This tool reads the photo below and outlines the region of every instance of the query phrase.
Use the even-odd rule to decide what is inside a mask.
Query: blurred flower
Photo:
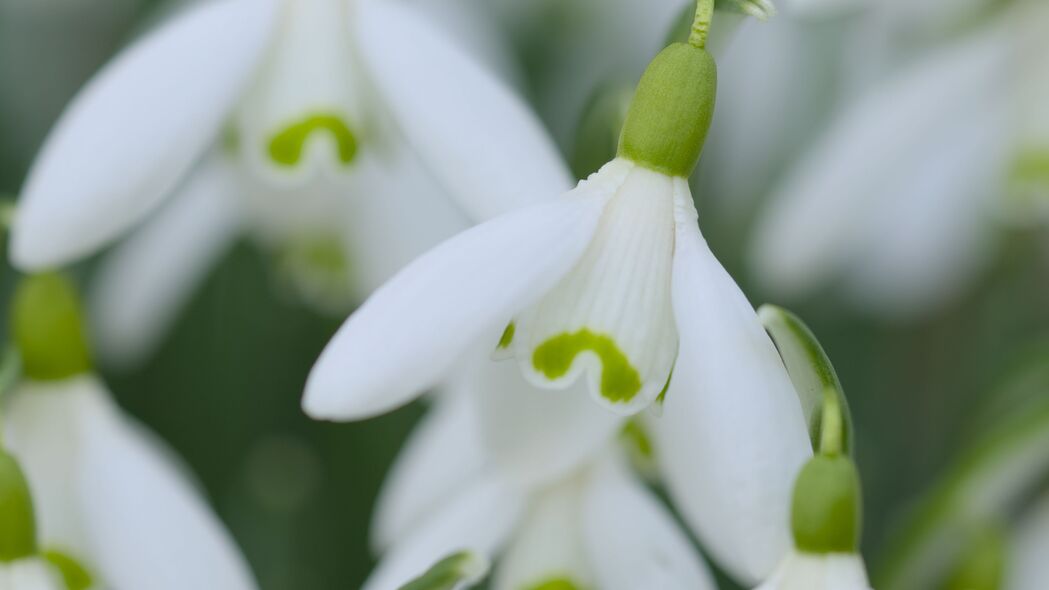
[[[122,414],[98,378],[92,375],[81,328],[78,306],[70,285],[57,275],[38,275],[24,280],[15,296],[13,317],[15,334],[27,378],[10,393],[4,416],[4,435],[7,447],[21,461],[36,503],[41,543],[48,558],[86,581],[82,587],[97,585],[118,590],[148,588],[157,590],[190,588],[235,590],[256,588],[251,573],[227,532],[186,478],[174,455],[143,427]]]
[[[96,250],[141,221],[170,195],[172,203],[113,261],[100,292],[114,303],[99,304],[103,350],[134,354],[151,341],[241,227],[253,229],[273,250],[301,250],[303,241],[324,240],[342,245],[312,267],[313,257],[292,259],[308,268],[304,290],[313,300],[331,301],[326,290],[341,277],[356,277],[357,264],[372,285],[438,239],[466,225],[465,218],[484,219],[567,185],[567,172],[542,128],[515,96],[425,21],[400,3],[371,0],[225,0],[192,7],[122,53],[84,89],[55,128],[29,175],[12,231],[12,260],[20,267],[34,269],[62,264]],[[424,220],[429,229],[421,233],[411,218]]]
[[[46,561],[38,557],[32,557],[4,563],[0,562],[0,588],[7,590],[66,590],[64,586]]]
[[[621,462],[613,442],[621,419],[595,410],[580,396],[554,396],[530,387],[515,371],[486,363],[460,389],[448,391],[405,446],[384,488],[375,515],[373,531],[376,548],[386,554],[364,588],[371,590],[393,589],[446,553],[466,549],[498,559],[492,588],[519,589],[558,583],[567,588],[714,588],[712,580],[688,541],[667,512]]]
[[[960,38],[923,53],[921,57],[845,109],[776,190],[755,231],[751,259],[756,275],[783,297],[799,298],[829,285],[838,286],[854,303],[889,316],[911,316],[925,312],[962,291],[993,253],[994,221],[1010,210],[1007,181],[1017,140],[1017,127],[1011,117],[1012,97],[1030,94],[1014,86],[1017,81],[1042,77],[1042,59],[1015,60],[1040,46],[1045,54],[1044,34],[1039,43],[1021,42],[1025,31],[1046,21],[1044,3],[1021,4],[1015,9],[981,19],[985,24]],[[1018,122],[1035,121],[1033,111]]]

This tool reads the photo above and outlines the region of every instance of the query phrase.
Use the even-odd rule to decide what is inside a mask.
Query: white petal
[[[319,176],[337,176],[354,171],[365,129],[371,122],[361,102],[361,77],[347,29],[350,2],[326,0],[296,0],[284,4],[279,32],[273,42],[265,63],[237,114],[238,155],[243,157],[251,170],[275,186],[294,188],[315,180]],[[293,139],[282,135],[286,133],[299,136]]]
[[[0,563],[0,590],[65,590],[65,586],[58,574],[48,563],[38,558],[29,558],[7,563]]]
[[[479,407],[483,444],[495,468],[511,481],[528,487],[546,484],[571,472],[611,443],[623,423],[623,418],[594,406],[586,392],[586,385],[581,382],[564,391],[553,391],[536,388],[526,381],[514,362],[494,362],[487,356],[476,359],[467,384]]]
[[[316,418],[358,419],[380,414],[407,402],[440,379],[466,348],[488,331],[506,323],[512,315],[554,285],[575,262],[591,238],[604,202],[604,196],[580,191],[556,201],[523,209],[466,231],[416,260],[381,288],[350,317],[328,345],[310,374],[303,403],[307,413]]]
[[[241,212],[233,196],[236,186],[222,162],[215,158],[202,164],[166,206],[107,257],[96,275],[90,298],[92,332],[100,354],[109,361],[124,366],[136,364],[153,352],[183,306],[206,276],[213,263],[231,247],[241,222]]]
[[[419,576],[441,559],[462,550],[470,550],[489,559],[503,544],[519,517],[523,504],[522,499],[515,491],[494,480],[482,480],[473,483],[470,487],[429,518],[415,533],[397,544],[381,561],[364,586],[364,590],[397,590],[405,583]]]
[[[583,504],[584,543],[597,579],[596,587],[606,590],[633,590],[642,588],[657,590],[716,590],[716,585],[689,539],[658,500],[619,466],[606,465],[589,485]]]
[[[776,571],[767,581],[756,588],[756,590],[871,590],[862,558],[853,554],[835,554],[817,555],[801,553],[792,550],[778,567]]]
[[[379,0],[362,0],[354,25],[364,58],[379,92],[414,149],[468,214],[480,222],[520,206],[555,197],[570,186],[570,177],[559,153],[537,119],[512,92],[414,12],[401,4]]]
[[[561,389],[586,375],[591,396],[602,405],[620,414],[632,414],[644,408],[658,396],[668,381],[677,351],[677,337],[671,305],[671,269],[674,247],[674,200],[692,201],[685,182],[617,159],[605,166],[587,182],[607,183],[612,193],[592,242],[574,268],[540,301],[515,319],[515,333],[511,346],[524,374],[537,386]]]
[[[1029,513],[1025,514],[1010,542],[1010,561],[1004,590],[1040,590],[1045,588],[1049,575],[1049,563],[1046,558],[1049,553],[1049,497],[1043,497]]]
[[[83,434],[79,417],[89,413],[108,395],[96,380],[88,377],[78,377],[66,381],[41,383],[26,382],[10,393],[10,403],[4,414],[4,436],[8,448],[19,459],[33,493],[40,545],[58,548],[79,559],[86,559],[90,546],[80,513],[76,481],[83,445]]]
[[[274,3],[270,0],[221,0],[194,9],[130,47],[91,81],[74,101],[49,137],[27,180],[12,231],[11,257],[19,267],[34,269],[61,264],[91,252],[133,225],[170,193],[216,135],[226,115],[240,95],[266,45],[274,19]]]
[[[657,455],[672,498],[712,556],[738,579],[754,582],[767,575],[790,546],[788,514],[795,476],[812,451],[800,403],[777,352],[746,297],[710,251],[695,224],[693,212],[681,210],[679,215],[673,279],[674,310],[680,336],[680,352],[660,421],[653,421]]]
[[[872,218],[897,221],[906,211],[893,215],[900,202],[894,198],[909,183],[924,183],[928,155],[937,153],[953,138],[946,133],[979,112],[983,116],[988,99],[1000,85],[995,81],[1005,73],[1006,47],[997,31],[950,47],[916,65],[842,113],[822,140],[808,153],[775,194],[757,229],[751,257],[757,276],[782,293],[796,297],[827,282],[835,273],[852,269],[860,273],[866,269],[852,258],[870,245],[855,237],[867,235],[862,226]],[[880,226],[878,247],[892,243],[905,228]],[[995,167],[994,149],[981,165]],[[966,176],[968,170],[954,170],[952,174]],[[917,189],[904,191],[910,196],[917,196]],[[923,188],[954,189],[952,185]]]
[[[116,588],[146,588],[165,590],[193,588],[221,590],[252,590],[256,586],[246,563],[221,523],[197,492],[153,440],[143,435],[137,425],[127,421],[111,403],[106,403],[81,416],[82,446],[76,481],[85,529],[92,546],[92,560],[108,584]]]
[[[567,479],[551,489],[536,494],[508,546],[492,583],[493,590],[517,590],[543,587],[544,584],[571,583],[573,588],[594,588],[592,570],[583,549],[582,513],[583,503],[581,496],[586,478],[581,474]]]
[[[425,521],[427,516],[445,503],[453,501],[456,494],[481,474],[487,457],[478,427],[475,403],[469,395],[444,395],[437,398],[435,404],[404,445],[383,484],[375,510],[371,530],[373,547],[382,552],[405,538]]]

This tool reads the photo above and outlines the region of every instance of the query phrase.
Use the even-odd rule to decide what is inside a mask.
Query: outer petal
[[[858,555],[846,554],[813,555],[791,551],[786,557],[769,580],[759,586],[756,590],[871,590],[862,558]]]
[[[608,590],[658,589],[663,590],[716,590],[717,586],[688,538],[678,527],[673,518],[650,493],[618,465],[606,465],[588,487],[583,503],[583,530],[584,544],[597,579],[596,587]]]
[[[553,286],[581,255],[594,231],[606,196],[602,194],[576,195],[515,212],[471,229],[450,240],[413,262],[379,290],[344,324],[315,365],[307,383],[303,406],[315,418],[361,419],[387,411],[405,403],[438,380],[467,347]]]
[[[693,216],[683,211],[679,216],[674,266],[673,299],[680,340],[680,352],[662,415],[653,433],[663,474],[676,504],[714,558],[733,574],[746,582],[755,582],[767,576],[791,545],[788,514],[795,475],[812,451],[800,403],[779,356],[746,297],[714,257],[696,227]]]
[[[471,550],[490,559],[506,539],[519,517],[523,504],[521,497],[511,489],[494,480],[480,480],[433,516],[410,537],[399,543],[386,555],[364,585],[364,590],[396,590],[425,571],[440,559],[461,550]]]
[[[485,220],[520,206],[556,196],[570,186],[570,176],[554,144],[533,114],[501,83],[413,11],[397,3],[380,0],[362,0],[354,25],[365,62],[382,96],[412,146],[457,201],[475,220]]]
[[[853,258],[871,247],[869,236],[878,235],[874,247],[883,248],[899,239],[900,232],[925,231],[927,227],[906,227],[896,225],[915,205],[893,197],[929,198],[929,190],[957,190],[949,178],[944,181],[929,176],[942,175],[942,166],[926,167],[928,155],[940,152],[950,142],[958,140],[947,131],[970,128],[964,122],[976,111],[983,117],[999,83],[997,79],[1006,75],[1007,46],[998,28],[990,33],[946,49],[923,62],[844,112],[811,153],[807,154],[775,195],[756,233],[758,239],[751,254],[759,276],[784,293],[798,295],[827,282],[835,272],[845,270],[868,271]],[[986,177],[984,171],[1000,165],[992,148],[983,160],[973,163],[965,170],[951,170],[951,175]],[[906,268],[906,259],[878,269],[878,280],[895,285],[906,282],[891,273],[898,266]],[[940,279],[935,262],[925,270],[933,284]],[[974,137],[984,134],[981,126],[972,129]],[[875,231],[864,226],[874,221],[880,222]],[[972,206],[962,202],[956,206],[971,210]],[[908,272],[908,280],[918,273]]]
[[[161,448],[143,434],[136,425],[128,422],[108,400],[100,399],[98,404],[80,416],[83,446],[76,481],[80,494],[81,515],[91,545],[92,559],[109,585],[116,588],[148,588],[156,590],[184,590],[188,588],[223,590],[250,590],[256,586],[248,567],[223,526]]]
[[[455,493],[460,491],[481,474],[487,458],[478,428],[475,401],[467,395],[445,395],[436,399],[436,405],[412,434],[401,451],[383,485],[375,512],[371,531],[373,547],[382,552],[405,538],[426,520],[426,516],[445,503],[453,501]]]
[[[59,265],[86,254],[110,240],[142,218],[170,192],[215,135],[252,74],[266,46],[275,17],[273,0],[220,0],[191,11],[130,47],[83,89],[53,131],[29,175],[12,231],[12,258],[17,265],[31,269]]]
[[[1049,497],[1044,497],[1030,514],[1025,516],[1010,544],[1011,552],[1009,569],[1004,589],[1009,590],[1039,590],[1045,587],[1049,577],[1049,564],[1045,558],[1049,553]]]
[[[136,364],[152,352],[182,307],[205,277],[216,259],[229,250],[240,224],[241,212],[232,193],[237,189],[223,164],[217,158],[204,164],[167,206],[108,257],[96,277],[90,299],[94,333],[100,352],[108,359],[121,365]]]
[[[581,380],[566,390],[540,389],[530,384],[522,375],[516,363],[510,360],[495,363],[486,357],[476,360],[468,385],[479,407],[481,427],[485,449],[492,455],[493,467],[512,481],[527,486],[544,485],[571,472],[608,445],[624,422],[624,418],[595,407],[586,391],[586,383]]]

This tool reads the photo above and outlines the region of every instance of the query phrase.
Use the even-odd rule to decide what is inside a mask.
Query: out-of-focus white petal
[[[27,180],[12,231],[11,259],[27,270],[59,265],[92,251],[121,233],[155,207],[175,186],[216,135],[226,115],[248,82],[269,40],[276,12],[274,0],[221,0],[194,9],[130,47],[89,83],[73,102],[48,139]]]
[[[183,477],[155,441],[143,436],[136,425],[129,423],[107,399],[101,398],[97,404],[79,417],[82,444],[75,480],[85,532],[90,543],[92,560],[108,584],[116,588],[147,588],[162,590],[194,588],[218,590],[252,590],[256,586],[248,567],[224,527],[197,492]]]
[[[694,214],[679,210],[673,280],[673,301],[680,339],[679,354],[660,420],[652,422],[657,455],[670,493],[686,519],[715,559],[741,581],[756,582],[768,575],[791,544],[788,515],[793,484],[799,470],[812,451],[800,402],[777,352],[746,297],[710,251],[694,222]]]
[[[180,310],[207,274],[214,262],[231,246],[241,222],[241,212],[233,195],[236,186],[220,158],[215,158],[204,163],[165,207],[108,256],[96,276],[90,298],[92,330],[99,352],[109,361],[124,366],[136,364],[152,353]]]
[[[79,559],[85,559],[91,549],[81,518],[76,481],[83,445],[83,434],[79,416],[90,412],[107,393],[94,378],[79,377],[59,382],[25,382],[10,393],[9,404],[4,411],[4,435],[7,446],[21,464],[33,494],[40,545],[60,549]]]
[[[619,466],[610,464],[602,467],[587,487],[582,507],[584,546],[597,580],[596,586],[605,590],[659,589],[664,590],[716,590],[716,585],[689,539],[678,527],[673,518],[648,491]]]
[[[1010,560],[1003,589],[1008,590],[1042,590],[1049,582],[1049,527],[1049,497],[1042,499],[1021,521],[1010,543]]]
[[[364,585],[363,590],[397,590],[405,583],[419,576],[441,559],[462,550],[469,550],[490,559],[503,544],[518,520],[523,508],[523,501],[517,492],[495,480],[479,480],[458,496],[441,511],[430,515],[429,519],[409,537],[397,543],[384,557]]]
[[[566,479],[550,489],[539,492],[533,497],[530,508],[525,514],[505,552],[492,584],[493,590],[516,590],[546,587],[594,588],[592,568],[583,549],[582,491],[586,477],[581,474]]]
[[[930,194],[918,194],[918,188],[953,191],[957,187],[951,181],[928,181],[928,174],[944,175],[946,167],[927,167],[928,156],[944,150],[947,142],[958,140],[947,132],[951,129],[970,130],[974,136],[982,136],[980,125],[970,129],[974,112],[983,117],[1004,73],[1008,46],[999,27],[944,50],[913,66],[900,76],[842,113],[822,140],[803,159],[777,191],[756,230],[751,259],[757,276],[785,295],[798,296],[829,281],[839,271],[863,273],[868,269],[855,258],[871,246],[863,237],[873,233],[862,226],[873,219],[891,220],[893,225],[878,228],[878,248],[897,242],[905,231],[927,231],[927,226],[907,228],[899,224],[908,204],[901,211],[894,195],[904,193],[913,198],[930,198]],[[949,173],[962,176],[985,177],[984,170],[1001,166],[992,147],[981,161]],[[879,280],[896,285],[897,277],[880,275]],[[970,204],[949,204],[971,210]],[[883,265],[881,271],[894,267]]]
[[[408,439],[383,484],[374,514],[371,531],[373,547],[378,551],[384,551],[407,537],[443,503],[448,502],[481,474],[486,462],[485,448],[479,432],[475,402],[469,395],[446,394],[436,398],[434,406]]]
[[[871,590],[862,558],[855,554],[831,554],[819,555],[802,553],[792,550],[787,555],[770,578],[755,590]]]
[[[477,359],[466,384],[478,403],[484,448],[492,457],[493,468],[517,484],[528,487],[546,484],[569,473],[610,443],[623,423],[622,417],[595,407],[586,392],[586,383],[578,382],[569,389],[553,391],[534,387],[521,374],[516,363],[510,361],[494,362],[488,357]]]
[[[46,562],[39,558],[34,557],[7,563],[0,563],[0,590],[65,590],[65,586],[58,573]]]
[[[351,17],[365,62],[382,98],[415,150],[452,195],[475,220],[486,220],[520,206],[556,197],[570,186],[570,176],[557,149],[532,112],[511,91],[413,11],[399,3],[380,0],[360,0],[358,13]]]
[[[508,322],[511,316],[553,286],[570,269],[586,247],[596,227],[606,196],[600,193],[589,194],[585,186],[561,199],[514,212],[473,228],[448,241],[413,262],[379,290],[350,317],[328,345],[310,374],[303,402],[304,409],[314,418],[361,419],[388,411],[407,402],[440,379],[461,354],[480,337]]]

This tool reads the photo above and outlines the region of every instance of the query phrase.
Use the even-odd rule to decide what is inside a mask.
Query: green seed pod
[[[81,308],[75,289],[67,279],[58,274],[49,273],[29,276],[23,279],[15,293],[11,308],[14,339],[21,357],[25,375],[29,378],[41,381],[62,380],[91,370],[90,356],[83,329]]]
[[[843,455],[828,456],[818,455],[810,460],[801,471],[795,484],[792,509],[792,527],[796,547],[803,551],[816,554],[837,553],[855,553],[858,548],[861,525],[861,487],[858,472],[851,459]]]
[[[640,82],[628,113],[620,139],[618,155],[654,170],[673,176],[689,177],[698,162],[713,115],[716,94],[717,78],[716,64],[708,52],[698,47],[683,43],[675,43],[662,51],[649,65]]]

